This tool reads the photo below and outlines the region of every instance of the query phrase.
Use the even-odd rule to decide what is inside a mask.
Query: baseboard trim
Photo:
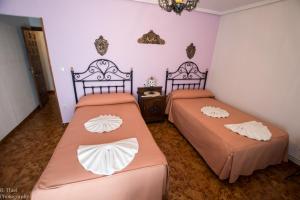
[[[288,155],[288,159],[294,163],[300,166],[300,160],[291,155]]]

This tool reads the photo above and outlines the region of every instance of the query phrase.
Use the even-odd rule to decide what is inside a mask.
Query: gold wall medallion
[[[196,48],[192,42],[186,49],[187,56],[190,60],[191,59],[194,57],[196,50]]]
[[[107,40],[101,35],[98,39],[96,39],[94,43],[98,53],[102,56],[106,54],[109,44]]]
[[[159,35],[153,32],[153,30],[150,30],[149,32],[145,34],[140,38],[138,39],[138,43],[147,44],[156,44],[163,45],[165,44],[165,40],[161,39]]]

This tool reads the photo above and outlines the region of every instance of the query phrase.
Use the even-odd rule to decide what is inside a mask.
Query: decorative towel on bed
[[[217,118],[225,118],[229,117],[229,113],[225,110],[218,107],[210,106],[205,106],[201,108],[201,112],[206,115],[210,117]]]
[[[224,126],[229,129],[236,133],[241,134],[239,135],[245,136],[249,138],[262,141],[266,141],[270,140],[272,135],[267,126],[264,126],[261,122],[253,121],[248,121],[250,122],[246,122],[238,124],[225,124]]]
[[[110,132],[114,130],[119,128],[123,122],[121,118],[117,116],[111,115],[101,115],[92,119],[91,119],[84,124],[85,128],[90,132],[97,133]]]
[[[78,159],[82,166],[88,171],[90,171],[95,174],[104,175],[110,175],[117,171],[124,169],[134,159],[135,155],[138,151],[139,146],[138,142],[136,138],[130,138],[111,143],[102,144],[98,145],[80,145],[77,150]]]

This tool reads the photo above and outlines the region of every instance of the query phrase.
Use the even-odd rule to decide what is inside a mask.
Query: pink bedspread
[[[248,114],[242,112],[213,98],[207,98],[195,97],[186,99],[181,96],[170,100],[167,112],[169,112],[169,120],[174,123],[181,132],[200,154],[211,168],[221,179],[225,179],[229,178],[230,183],[235,182],[240,175],[251,175],[255,169],[262,169],[270,165],[278,164],[283,161],[287,161],[288,134],[278,128],[270,123],[258,119]],[[264,125],[267,125],[272,134],[271,140],[265,142],[247,138],[232,132],[224,127],[224,124],[239,123],[246,122],[253,120],[263,122]],[[200,109],[207,105],[220,107],[228,111],[231,115],[227,118],[221,119],[209,117],[201,113]]]
[[[92,200],[131,200],[135,199],[144,200],[162,199],[166,194],[167,172],[167,161],[157,145],[143,120],[138,107],[134,100],[119,102],[110,105],[104,104],[96,105],[97,101],[80,103],[73,118],[56,148],[52,157],[43,173],[33,189],[31,196],[32,200],[51,200],[55,199],[68,200],[81,200],[85,199]],[[77,149],[79,145],[89,145],[107,143],[136,136],[139,144],[139,151],[132,162],[123,170],[110,176],[100,176],[87,171],[82,167],[77,158]],[[102,134],[89,133],[84,127],[84,123],[90,119],[102,114],[111,114],[120,116],[124,121],[120,128],[110,133]]]

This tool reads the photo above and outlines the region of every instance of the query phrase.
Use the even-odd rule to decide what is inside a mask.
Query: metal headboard
[[[165,94],[166,96],[167,92],[168,83],[171,82],[171,92],[175,89],[200,89],[202,84],[202,88],[205,89],[207,80],[208,70],[204,71],[206,72],[201,72],[198,67],[194,62],[188,61],[183,63],[182,63],[175,72],[169,72],[167,68],[166,74],[165,87]]]
[[[78,93],[76,85],[81,82],[82,86],[84,97],[89,93],[93,94],[98,93],[102,94],[104,92],[110,93],[113,92],[117,93],[121,91],[121,92],[125,93],[126,82],[130,82],[130,90],[132,95],[133,89],[133,69],[129,72],[125,72],[121,71],[115,63],[109,60],[105,59],[97,59],[91,63],[88,67],[86,71],[82,72],[74,72],[74,68],[71,68],[71,72],[74,91],[76,103],[78,102]]]

